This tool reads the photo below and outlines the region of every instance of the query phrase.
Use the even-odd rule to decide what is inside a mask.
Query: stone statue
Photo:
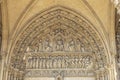
[[[76,41],[77,52],[78,51],[82,52],[81,51],[81,43],[79,37]]]
[[[58,68],[61,68],[61,59],[56,60],[58,61]]]
[[[59,51],[63,51],[64,47],[64,43],[62,39],[63,38],[59,38],[56,42],[56,50]]]
[[[75,51],[75,43],[73,39],[72,38],[69,42],[68,47],[70,52],[71,51]]]
[[[52,51],[52,48],[50,44],[50,40],[48,39],[46,39],[44,43],[44,47],[45,51]]]
[[[42,69],[43,63],[43,61],[41,60],[43,60],[40,56],[39,58],[39,69]]]
[[[34,52],[38,52],[39,48],[39,45],[36,43],[34,46]]]
[[[38,49],[39,52],[43,51],[43,47],[42,40],[40,38],[39,42],[38,46],[39,44],[39,51]]]
[[[57,59],[54,59],[53,62],[53,68],[58,68]]]

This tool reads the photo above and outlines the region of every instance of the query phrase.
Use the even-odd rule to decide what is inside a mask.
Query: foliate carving
[[[64,51],[64,42],[61,36],[60,36],[56,39],[55,43],[56,41],[56,48],[55,46],[56,51]]]
[[[19,61],[23,61],[23,56],[24,58],[25,53],[46,53],[52,53],[56,52],[57,53],[61,52],[66,53],[73,52],[77,53],[78,52],[83,53],[87,52],[94,53],[96,57],[96,62],[95,62],[98,67],[99,68],[104,66],[106,62],[106,59],[105,50],[102,42],[98,35],[92,27],[94,25],[92,25],[86,20],[81,16],[73,11],[62,7],[56,7],[58,8],[53,8],[42,13],[33,19],[30,19],[33,21],[29,21],[29,24],[24,26],[26,26],[25,31],[21,32],[20,37],[16,43],[16,44],[12,53],[14,53],[12,58],[11,59],[11,64],[14,64],[18,61],[15,60],[18,59],[19,67],[13,67],[19,69],[20,69],[21,62]],[[20,57],[15,57],[15,56],[19,56]],[[53,62],[56,62],[56,58],[55,61]],[[45,61],[46,60],[42,61],[45,62]],[[10,65],[12,66],[14,65]]]

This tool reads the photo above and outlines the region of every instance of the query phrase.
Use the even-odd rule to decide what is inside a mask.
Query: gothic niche
[[[23,27],[25,27],[23,32],[21,32],[20,37],[16,42],[16,46],[14,46],[13,54],[11,57],[10,69],[17,70],[20,75],[23,71],[24,77],[30,77],[34,76],[43,77],[43,76],[48,77],[55,77],[55,75],[60,75],[60,74],[65,77],[66,76],[89,76],[93,77],[97,76],[97,78],[102,78],[99,80],[101,80],[105,77],[106,70],[103,71],[105,72],[99,72],[103,75],[102,77],[98,75],[95,71],[105,67],[107,62],[105,52],[105,50],[101,40],[98,36],[93,28],[93,25],[92,25],[84,18],[75,12],[67,8],[61,7],[56,7],[45,11],[33,18]],[[61,80],[61,78],[56,78],[57,80]],[[10,78],[8,78],[8,80],[13,80]],[[10,74],[14,74],[12,73],[10,72]]]

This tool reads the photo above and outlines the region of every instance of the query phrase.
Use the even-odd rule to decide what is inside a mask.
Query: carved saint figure
[[[45,70],[46,68],[46,58],[43,58],[43,64],[42,65]]]
[[[57,65],[58,63],[58,68],[61,68],[61,59],[58,59],[57,62],[58,62]]]
[[[45,52],[46,51],[52,51],[52,47],[50,45],[50,40],[48,39],[46,39],[44,45]]]
[[[64,43],[61,37],[56,41],[56,50],[59,51],[63,51],[64,47]]]
[[[79,37],[76,41],[77,46],[76,44],[77,48],[77,51],[81,51],[81,43]]]
[[[49,69],[50,67],[50,59],[48,58],[46,58],[46,68]]]
[[[41,65],[42,67],[42,62],[41,57],[39,57],[38,62],[38,68],[41,69],[42,68]]]
[[[72,38],[69,42],[68,47],[70,52],[71,51],[75,51],[75,43],[73,39]]]
[[[34,45],[34,51],[37,52],[38,52],[39,47],[37,43]]]
[[[53,66],[54,68],[58,68],[58,63],[57,65],[58,62],[56,58],[53,60]]]
[[[43,48],[42,41],[40,38],[39,42],[38,46],[39,44],[39,52],[42,51]]]
[[[30,68],[31,70],[32,66],[32,58],[31,56],[28,60],[27,66],[28,70]]]
[[[61,67],[64,68],[65,68],[66,64],[65,63],[65,59],[62,58],[61,61],[62,59],[61,65],[62,63]]]

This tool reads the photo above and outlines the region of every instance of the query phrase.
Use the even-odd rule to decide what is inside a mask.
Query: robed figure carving
[[[56,41],[56,51],[64,51],[64,42],[62,38],[63,37],[58,37],[58,39]]]
[[[52,48],[50,44],[50,40],[48,39],[46,39],[44,43],[44,47],[45,51],[52,51]]]

